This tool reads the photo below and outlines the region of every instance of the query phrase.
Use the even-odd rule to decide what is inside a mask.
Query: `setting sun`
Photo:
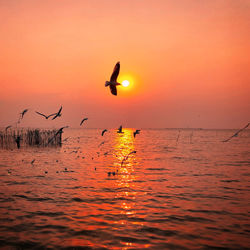
[[[123,87],[128,87],[130,83],[128,80],[123,80],[125,81],[121,81],[123,82],[121,83]]]

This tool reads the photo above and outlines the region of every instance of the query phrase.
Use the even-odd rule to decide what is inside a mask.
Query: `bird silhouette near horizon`
[[[80,123],[80,127],[82,125],[84,121],[88,120],[88,118],[86,118],[82,119],[82,121]]]
[[[61,116],[62,114],[61,113],[62,109],[62,105],[59,110],[52,119],[52,120],[56,119],[56,118]]]
[[[35,111],[35,112],[41,116],[45,117],[45,119],[47,119],[52,116],[56,115],[58,113],[55,113],[48,115],[43,114],[39,112]]]
[[[18,125],[23,118],[25,114],[28,110],[29,109],[24,109],[20,114],[17,124],[18,122]]]
[[[136,137],[136,134],[140,134],[140,130],[135,130],[137,131],[133,132],[134,138]]]
[[[234,134],[227,139],[221,142],[226,142],[230,141],[233,137],[237,137],[239,133],[246,129],[250,124],[249,122],[246,126],[239,130]]]
[[[104,129],[101,134],[103,136],[106,131],[107,133],[107,129]]]
[[[117,133],[124,133],[122,130],[122,124],[118,129]]]
[[[59,128],[53,137],[48,140],[48,145],[55,137],[56,139],[56,137],[59,133],[63,133],[63,129],[66,128],[70,127],[68,126],[63,126],[65,127],[61,127],[60,130]]]
[[[105,83],[105,87],[109,86],[110,88],[110,90],[113,95],[117,96],[117,90],[116,86],[121,85],[122,84],[117,82],[117,78],[119,74],[120,68],[120,62],[118,61],[115,66],[112,74],[110,78],[110,81],[106,81]]]

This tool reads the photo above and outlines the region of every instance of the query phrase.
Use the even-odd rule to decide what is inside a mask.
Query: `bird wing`
[[[51,119],[53,120],[57,118],[58,117],[58,113]]]
[[[117,78],[119,74],[120,68],[120,62],[117,62],[117,63],[114,68],[113,72],[110,79],[111,82],[116,82]]]
[[[250,125],[250,123],[248,123],[245,127],[237,131],[237,132],[227,139],[222,142],[227,142],[233,138],[234,137],[238,136],[239,133],[245,129]]]
[[[61,106],[58,112],[58,114],[60,114],[62,109],[62,106]]]
[[[111,93],[116,96],[117,96],[117,89],[115,85],[109,85]]]
[[[47,116],[39,112],[35,111],[36,113],[42,116],[46,117]]]
[[[54,113],[47,116],[48,119],[50,116],[53,116],[57,114],[58,113]]]

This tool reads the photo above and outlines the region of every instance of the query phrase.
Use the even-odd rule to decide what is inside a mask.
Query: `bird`
[[[88,120],[88,118],[86,118],[82,119],[82,121],[80,123],[80,127],[82,125],[84,121]]]
[[[44,117],[46,118],[44,119],[47,119],[52,116],[56,115],[58,113],[55,113],[48,115],[43,114],[39,112],[35,111],[36,113]]]
[[[105,142],[104,140],[103,142],[101,142],[98,146],[98,147],[102,146]]]
[[[69,126],[65,126],[63,127],[62,127],[57,131],[53,137],[48,140],[48,145],[55,137],[56,139],[56,137],[59,133],[63,133],[63,129],[66,128],[70,127]]]
[[[31,162],[32,166],[34,164],[35,160],[34,158]]]
[[[52,120],[56,119],[56,118],[61,116],[62,114],[61,113],[62,109],[62,105],[59,110],[52,119]]]
[[[17,122],[19,124],[22,119],[23,119],[24,115],[28,110],[29,109],[24,109],[20,114],[19,118]]]
[[[120,62],[118,61],[115,66],[112,74],[110,78],[110,81],[106,81],[105,83],[105,87],[109,86],[110,88],[110,90],[113,95],[117,96],[117,90],[116,86],[121,85],[122,84],[117,82],[117,78],[119,74],[120,68]]]
[[[12,127],[11,125],[10,125],[6,127],[5,129],[6,133],[8,129]]]
[[[124,133],[122,130],[122,124],[118,129],[117,133]]]
[[[107,129],[104,129],[101,134],[103,136],[106,131],[107,133]]]
[[[22,120],[24,116],[24,115],[28,110],[29,109],[26,109],[24,110],[20,113],[21,117]]]
[[[137,131],[133,132],[134,138],[136,137],[136,134],[140,134],[140,130],[135,130]]]
[[[136,153],[135,149],[134,151],[132,151],[124,157],[121,163],[121,168],[122,166],[125,160],[126,161],[128,159],[129,155],[134,154]]]
[[[233,138],[233,137],[237,137],[239,133],[243,131],[245,129],[250,125],[250,124],[249,122],[246,126],[239,130],[237,132],[227,139],[221,142],[227,142]]]

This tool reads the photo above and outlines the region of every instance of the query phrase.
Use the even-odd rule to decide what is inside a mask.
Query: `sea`
[[[109,130],[102,136],[102,129],[80,129],[66,128],[63,133],[61,147],[28,147],[0,149],[0,249],[7,249],[207,249],[250,249],[250,130],[245,130],[227,142],[222,141],[233,135],[237,130],[179,129],[143,129],[134,137],[134,128],[125,128],[121,134],[114,130]]]

